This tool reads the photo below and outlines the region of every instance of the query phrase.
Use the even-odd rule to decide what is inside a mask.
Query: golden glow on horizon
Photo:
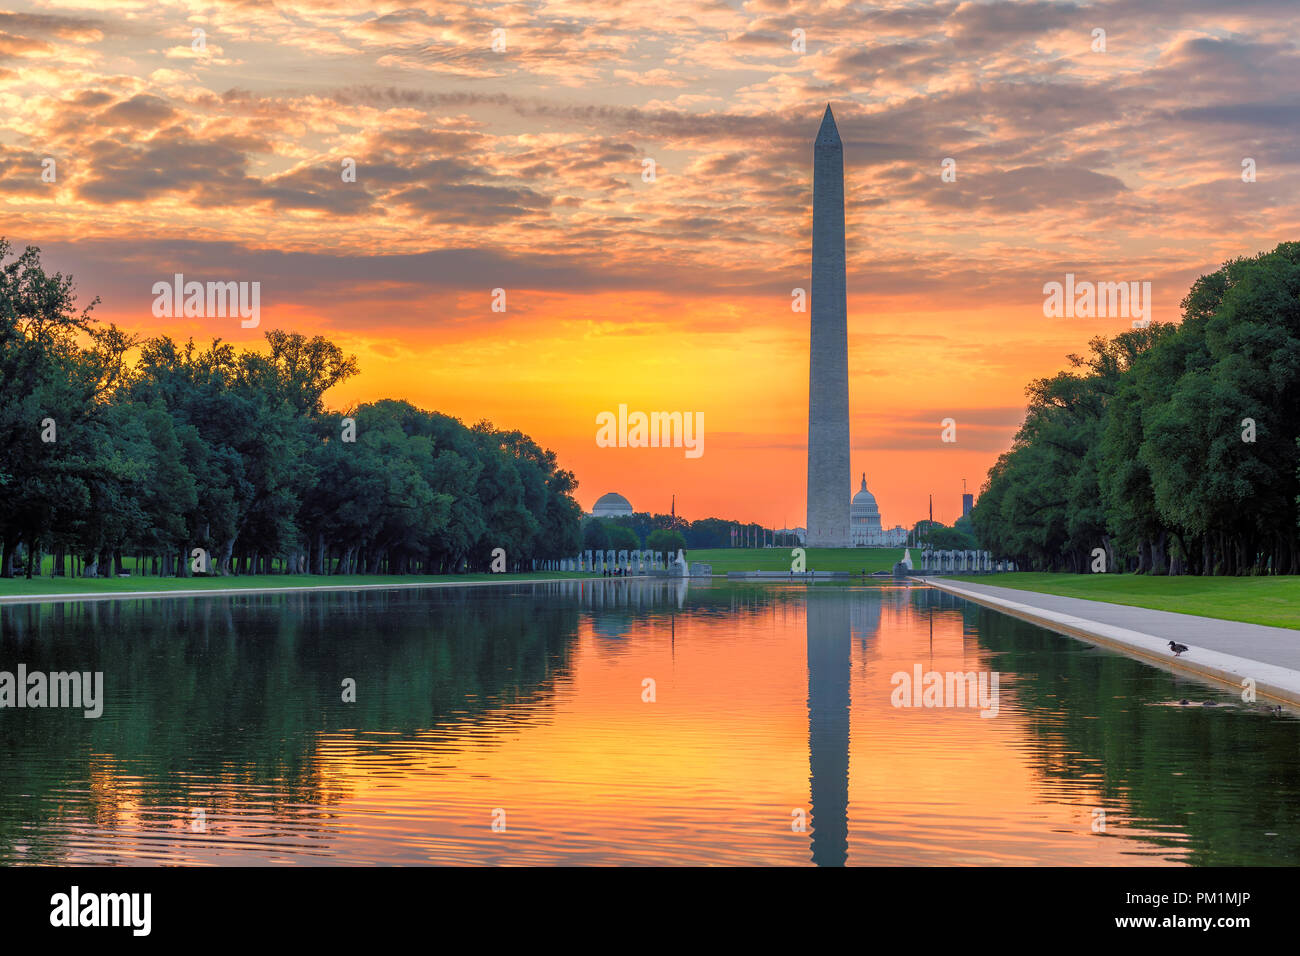
[[[516,862],[547,859],[550,852],[581,854],[627,843],[664,826],[664,841],[708,856],[719,853],[709,814],[727,812],[727,826],[750,826],[750,837],[719,855],[754,863],[807,862],[809,834],[790,832],[790,808],[808,807],[809,740],[806,614],[801,611],[768,609],[744,621],[682,617],[671,640],[664,622],[638,621],[612,641],[583,626],[570,680],[556,686],[547,719],[496,734],[490,742],[474,737],[376,788],[369,754],[357,765],[347,747],[322,750],[322,769],[352,794],[345,810],[384,815],[395,805],[410,808],[410,826],[397,825],[406,840],[418,843],[431,835],[417,817],[422,808],[464,808],[445,817],[452,830],[433,852],[482,853]],[[1019,714],[984,720],[975,710],[893,708],[889,701],[891,672],[916,662],[940,671],[976,668],[959,613],[936,613],[932,656],[927,618],[914,609],[885,605],[878,630],[863,642],[853,636],[849,784],[849,863],[904,862],[909,851],[938,864],[1022,865],[1047,862],[1035,841],[1051,832],[1053,865],[1139,865],[1165,863],[1169,857],[1146,855],[1129,839],[1102,839],[1091,832],[1091,807],[1109,805],[1111,828],[1124,826],[1122,807],[1083,785],[1063,800],[1028,757],[1052,745]],[[485,833],[491,807],[507,810],[506,833]],[[658,674],[656,703],[641,701],[641,679]],[[647,839],[642,856],[654,862],[660,849]],[[973,841],[968,820],[980,820],[981,834]],[[756,801],[767,808],[766,815],[749,816]],[[948,845],[946,853],[934,857],[936,843]],[[533,841],[556,848],[542,854]]]
[[[195,52],[167,9],[137,5],[130,34],[118,32],[98,1],[18,2],[0,82],[0,199],[8,239],[40,245],[50,266],[74,274],[84,301],[102,296],[101,315],[135,332],[256,343],[261,333],[216,320],[153,320],[147,290],[172,273],[263,282],[263,327],[326,334],[360,357],[362,374],[328,397],[336,407],[387,396],[528,432],[578,475],[582,506],[615,489],[643,510],[664,511],[676,493],[680,515],[791,525],[804,523],[808,315],[789,311],[790,289],[808,286],[811,139],[828,100],[845,138],[853,469],[846,503],[864,470],[888,526],[915,524],[933,492],[936,518],[950,523],[959,513],[963,477],[973,493],[1018,426],[1027,382],[1058,371],[1096,335],[1122,332],[1127,320],[1045,320],[1041,287],[1069,271],[1103,280],[1152,280],[1156,320],[1174,320],[1191,281],[1228,258],[1273,247],[1300,219],[1296,192],[1263,156],[1258,183],[1240,182],[1241,143],[1275,139],[1258,115],[1285,108],[1300,54],[1275,42],[1279,20],[1232,9],[1132,12],[1126,39],[1101,57],[1074,28],[1033,16],[989,19],[986,5],[890,10],[798,7],[810,43],[803,57],[771,38],[770,13],[761,6],[707,7],[671,0],[610,6],[443,2],[414,9],[386,2],[340,14],[332,2],[192,9],[208,31],[208,51]],[[707,453],[691,462],[671,450],[619,451],[594,448],[594,415],[619,406],[704,412]],[[506,52],[483,42],[503,16],[512,23]],[[958,421],[957,445],[938,443],[940,420]],[[491,313],[490,293],[506,288],[509,312]],[[941,158],[956,157],[956,182],[939,179]],[[44,157],[59,163],[55,182],[40,179]],[[1231,135],[1205,136],[1206,123],[1231,124]],[[342,179],[342,159],[356,160],[356,181]],[[656,161],[655,181],[642,180],[645,159]]]

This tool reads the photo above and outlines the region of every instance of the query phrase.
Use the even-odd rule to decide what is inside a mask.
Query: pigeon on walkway
[[[1187,646],[1175,642],[1171,640],[1169,646],[1177,658],[1179,656],[1188,650]]]

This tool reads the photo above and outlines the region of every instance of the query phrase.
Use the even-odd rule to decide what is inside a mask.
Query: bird
[[[1177,658],[1179,656],[1188,650],[1187,646],[1175,642],[1171,640],[1169,646]]]

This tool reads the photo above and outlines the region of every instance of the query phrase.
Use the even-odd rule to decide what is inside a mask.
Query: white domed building
[[[864,472],[860,489],[852,498],[850,510],[850,526],[851,542],[854,547],[904,547],[907,539],[907,531],[900,526],[890,529],[883,529],[881,515],[874,495],[868,490]]]
[[[633,508],[628,500],[619,494],[611,492],[601,496],[596,502],[591,513],[592,517],[600,518],[605,517],[628,516],[634,514]]]

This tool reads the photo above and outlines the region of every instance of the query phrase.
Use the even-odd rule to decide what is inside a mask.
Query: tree
[[[602,551],[609,549],[609,535],[606,525],[598,519],[591,519],[584,523],[582,529],[582,550]]]
[[[519,431],[501,431],[484,421],[469,429],[456,418],[385,399],[340,414],[325,408],[325,394],[357,371],[357,361],[325,338],[268,330],[264,350],[240,350],[218,339],[204,347],[159,336],[139,344],[112,326],[100,327],[76,307],[71,277],[45,274],[33,247],[16,258],[0,238],[0,574],[11,575],[20,553],[31,575],[44,548],[54,549],[58,574],[68,552],[81,559],[87,575],[121,572],[124,553],[153,562],[156,573],[188,575],[193,548],[209,552],[211,574],[267,573],[278,558],[288,571],[317,573],[444,572],[486,567],[494,549],[503,547],[515,568],[535,557],[568,557],[579,549],[582,517],[573,493],[578,483],[555,457]]]
[[[1027,417],[1012,446],[991,470],[972,518],[982,541],[992,549],[1032,567],[1087,569],[1086,555],[1097,545],[1106,549],[1111,569],[1156,573],[1237,574],[1295,572],[1300,566],[1300,460],[1296,442],[1300,424],[1300,243],[1283,243],[1271,252],[1234,260],[1196,281],[1182,303],[1184,318],[1179,327],[1159,324],[1092,341],[1088,358],[1069,357],[1074,371],[1030,384]]]
[[[630,529],[617,524],[607,523],[606,528],[609,542],[608,548],[618,551],[625,550],[639,550],[641,546],[637,535]]]
[[[675,555],[678,550],[686,551],[686,541],[684,536],[680,531],[673,529],[658,529],[650,533],[647,539],[647,549],[653,551]]]

